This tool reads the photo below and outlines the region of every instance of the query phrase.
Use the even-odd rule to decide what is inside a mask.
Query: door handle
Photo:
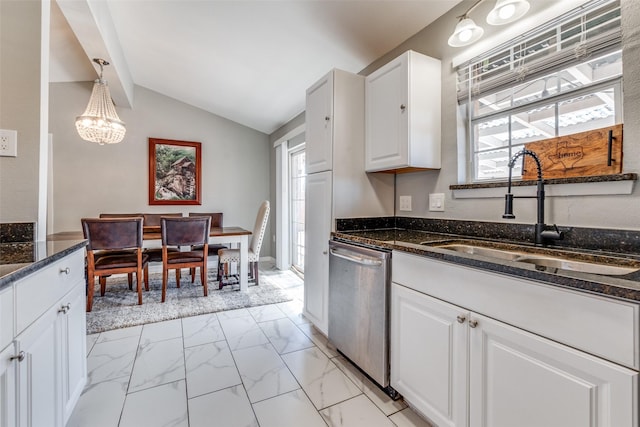
[[[25,353],[24,351],[20,351],[18,354],[10,357],[9,361],[17,360],[20,362],[22,362],[23,361],[25,357]]]
[[[330,249],[331,256],[332,255],[345,260],[363,265],[372,266],[379,266],[383,264],[381,260],[365,257],[354,255],[351,253],[343,253],[335,249]]]

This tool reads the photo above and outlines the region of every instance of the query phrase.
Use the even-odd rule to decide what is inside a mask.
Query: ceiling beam
[[[96,58],[102,58],[109,62],[109,66],[104,68],[103,76],[108,82],[111,95],[117,106],[132,108],[133,104],[134,84],[113,24],[108,5],[105,1],[87,0],[57,0],[58,5],[87,56],[89,62]]]

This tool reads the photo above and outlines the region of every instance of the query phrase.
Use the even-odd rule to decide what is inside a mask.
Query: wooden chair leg
[[[195,280],[196,269],[197,268],[193,267],[190,269],[191,281],[193,284]]]
[[[177,288],[181,288],[180,287],[181,269],[176,269],[175,272],[176,278]]]
[[[149,272],[148,265],[149,264],[145,265],[144,272],[143,271],[144,276],[145,290],[148,291],[149,291]]]
[[[106,287],[106,277],[102,276],[99,277],[100,288],[100,292],[101,296],[104,296]]]
[[[133,278],[133,273],[128,273],[128,280],[129,290],[132,290]]]
[[[136,276],[136,281],[138,297],[138,305],[142,305],[142,269],[139,264],[137,269]]]
[[[93,272],[91,271],[92,272],[88,272],[88,290],[86,311],[91,313],[92,307],[92,303],[94,294],[95,282],[95,276]]]
[[[162,285],[162,287],[161,302],[164,303],[166,298],[167,279],[168,273],[168,269],[167,267],[163,265]]]
[[[207,273],[206,264],[201,267],[201,279],[202,285],[204,289],[204,296],[207,297],[208,295],[207,275]]]

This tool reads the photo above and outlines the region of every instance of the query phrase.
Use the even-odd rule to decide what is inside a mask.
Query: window
[[[306,180],[304,143],[291,150],[289,154],[289,178],[290,198],[289,202],[290,206],[290,243],[291,265],[294,270],[300,273],[304,273],[305,233],[305,184]]]
[[[514,42],[499,47],[458,67],[458,100],[467,117],[471,169],[468,174],[474,182],[507,179],[509,159],[527,143],[554,137],[610,126],[622,122],[622,63],[619,1],[599,0],[588,3],[575,11],[522,36]],[[521,165],[516,164],[513,170],[513,178],[521,177]]]

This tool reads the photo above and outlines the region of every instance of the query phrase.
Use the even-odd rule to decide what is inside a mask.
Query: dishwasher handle
[[[339,258],[363,265],[370,266],[378,266],[382,265],[383,261],[379,259],[360,255],[350,251],[342,251],[337,248],[330,248],[330,254]]]

